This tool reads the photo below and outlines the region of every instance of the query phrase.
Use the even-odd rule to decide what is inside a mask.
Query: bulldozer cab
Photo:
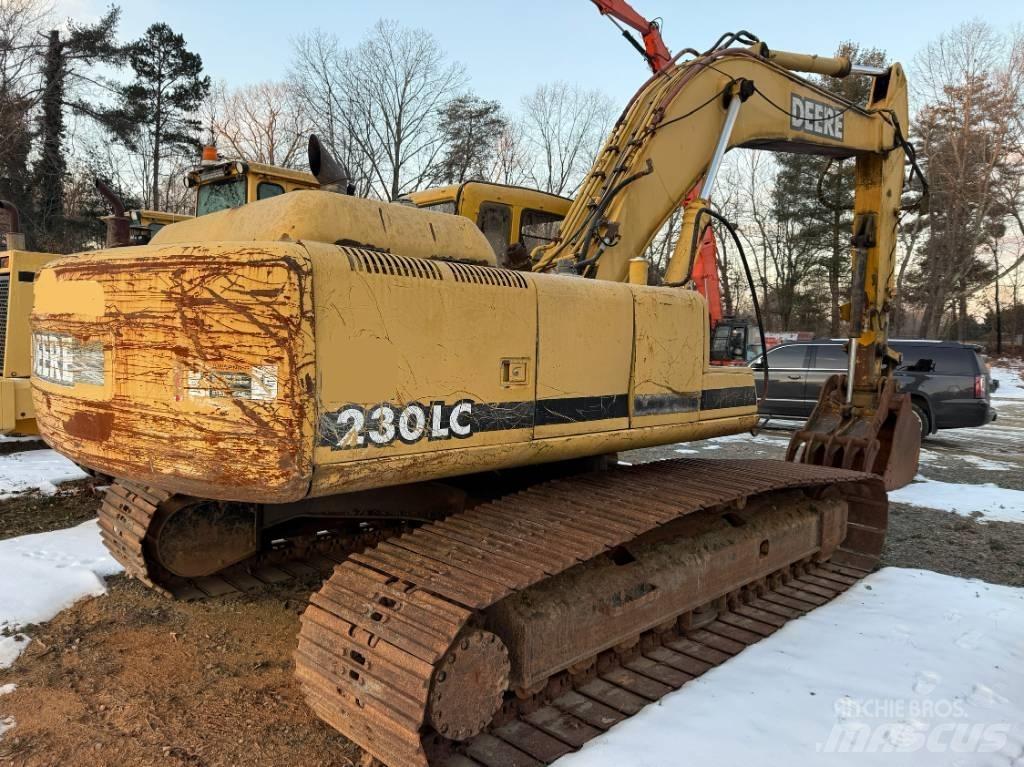
[[[191,218],[191,216],[144,209],[136,209],[128,212],[129,221],[130,245],[147,245],[151,238],[166,225]]]
[[[572,200],[560,196],[522,187],[475,181],[429,189],[412,193],[401,198],[399,202],[434,211],[459,215],[474,221],[490,243],[500,266],[510,268],[521,268],[529,263],[529,254],[538,246],[552,242],[558,233],[560,223],[569,209]]]
[[[261,163],[237,160],[223,161],[207,161],[188,172],[185,177],[185,186],[197,189],[195,215],[200,216],[301,189],[318,189],[320,183],[308,172],[286,169]]]

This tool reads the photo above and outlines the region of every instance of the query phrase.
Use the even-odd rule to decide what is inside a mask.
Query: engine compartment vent
[[[441,272],[433,262],[424,259],[407,257],[360,249],[343,247],[342,249],[348,257],[351,266],[354,271],[372,274],[381,274],[425,279],[442,280]]]
[[[527,280],[520,274],[514,271],[493,267],[485,267],[452,262],[446,263],[452,270],[457,282],[480,284],[502,287],[526,289],[528,285]]]

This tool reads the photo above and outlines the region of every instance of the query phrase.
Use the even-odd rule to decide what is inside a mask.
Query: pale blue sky
[[[235,85],[283,77],[289,64],[291,39],[318,26],[335,32],[344,44],[354,44],[380,16],[432,31],[450,55],[465,64],[472,89],[483,97],[497,99],[511,107],[537,84],[560,79],[603,90],[623,104],[647,75],[646,65],[607,19],[602,18],[589,0],[522,0],[513,3],[490,0],[390,0],[386,2],[339,0],[246,0],[123,0],[122,38],[136,38],[152,21],[165,21],[185,37],[191,49],[201,54],[209,75]],[[1018,0],[939,0],[932,2],[861,0],[854,2],[698,2],[692,0],[634,0],[639,13],[664,18],[664,36],[672,51],[685,47],[706,48],[723,32],[746,28],[777,49],[829,55],[840,41],[850,39],[886,50],[892,58],[908,63],[923,45],[960,22],[979,17],[1001,29],[1024,22],[1024,5]],[[57,0],[58,13],[82,19],[97,16],[110,0]]]

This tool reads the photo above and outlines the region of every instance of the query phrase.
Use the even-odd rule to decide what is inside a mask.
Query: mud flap
[[[869,472],[883,478],[887,490],[891,491],[909,484],[917,472],[921,444],[920,427],[912,411],[910,396],[895,391],[895,380],[890,377],[884,382],[876,400],[878,404],[874,411],[848,407],[845,402],[846,375],[835,375],[828,379],[822,389],[817,406],[803,429],[796,432],[791,439],[786,456],[787,461]]]

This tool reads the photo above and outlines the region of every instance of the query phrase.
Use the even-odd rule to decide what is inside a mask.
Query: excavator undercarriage
[[[417,489],[421,502],[414,505],[390,491],[341,500],[328,533],[322,516],[285,544],[261,529],[257,505],[213,504],[122,481],[111,487],[99,516],[104,541],[130,574],[171,597],[198,598],[253,591],[289,578],[330,573],[303,617],[295,668],[308,701],[318,714],[387,766],[546,764],[797,617],[837,595],[875,566],[885,537],[887,505],[881,479],[845,470],[763,460],[677,460],[618,467],[552,480],[474,507],[460,489],[431,484]]]

